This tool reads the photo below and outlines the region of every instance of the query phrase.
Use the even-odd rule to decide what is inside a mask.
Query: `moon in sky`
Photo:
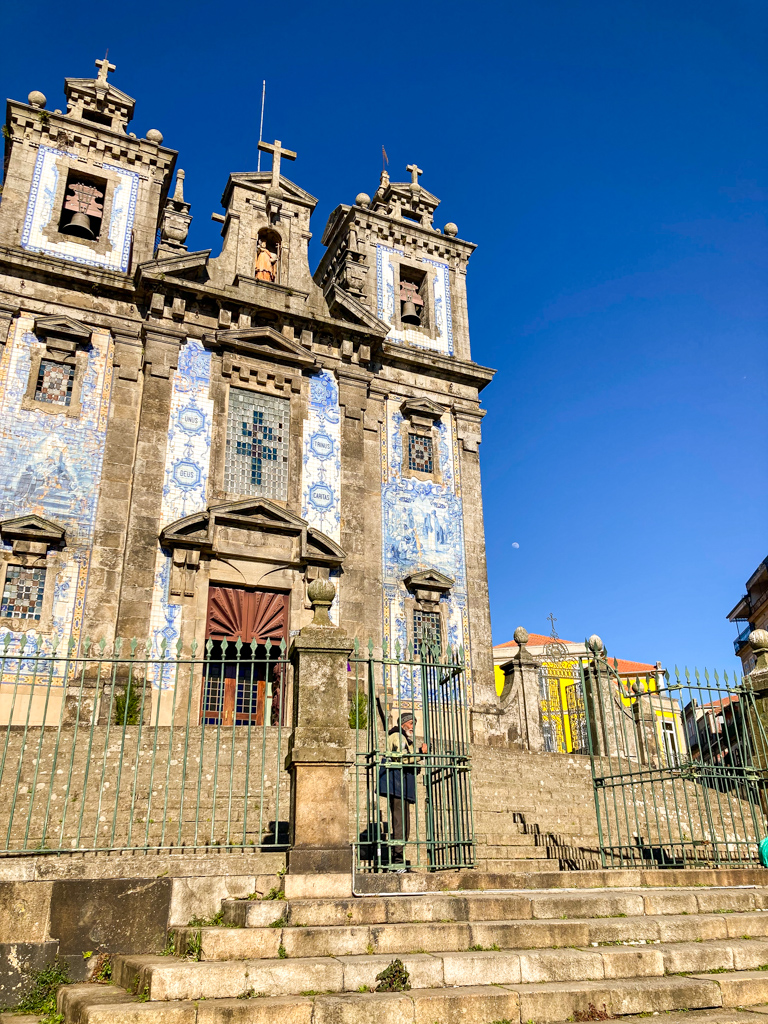
[[[518,542],[513,542],[511,546],[512,546],[513,549],[519,549],[519,545],[520,546]]]

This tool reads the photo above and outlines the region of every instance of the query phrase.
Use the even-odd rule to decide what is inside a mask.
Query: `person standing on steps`
[[[414,715],[408,711],[400,715],[397,723],[388,733],[388,750],[391,755],[379,770],[379,794],[388,797],[389,815],[389,837],[393,844],[390,848],[390,864],[406,866],[404,854],[405,846],[410,836],[410,806],[416,802],[415,776],[422,769],[415,767],[416,756],[413,751]],[[428,747],[422,742],[418,752],[426,755]]]

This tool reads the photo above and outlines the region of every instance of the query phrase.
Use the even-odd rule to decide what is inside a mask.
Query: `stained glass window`
[[[286,501],[288,492],[288,467],[289,401],[268,395],[232,388],[229,397],[224,485],[226,491],[233,494],[262,496]]]
[[[5,582],[0,607],[0,616],[7,618],[15,618],[39,620],[41,618],[45,581],[46,569],[12,564],[7,567]]]
[[[413,625],[414,657],[420,657],[422,643],[426,641],[430,653],[435,644],[439,650],[441,645],[440,620],[440,612],[427,612],[415,608],[413,615]]]
[[[74,366],[43,359],[41,361],[35,393],[35,400],[65,406],[70,406],[74,376]]]
[[[433,473],[433,459],[432,438],[428,436],[423,436],[415,434],[408,434],[408,466],[410,470],[414,470],[425,473]]]

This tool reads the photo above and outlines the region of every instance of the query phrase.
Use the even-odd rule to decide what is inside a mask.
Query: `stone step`
[[[58,1003],[67,1024],[287,1024],[416,1024],[464,1024],[468,1022],[517,1021],[546,1024],[579,1018],[585,1020],[636,1014],[649,1016],[673,1011],[757,1006],[768,1001],[768,978],[765,972],[744,972],[740,974],[700,974],[694,977],[663,977],[553,982],[547,983],[478,985],[461,988],[422,988],[400,993],[329,993],[311,986],[295,995],[264,995],[250,982],[265,980],[241,974],[241,998],[213,997],[196,1003],[190,1000],[140,1001],[122,988],[87,985],[66,986],[59,990]],[[306,971],[297,983],[323,982],[321,973]],[[731,1018],[728,1014],[710,1019],[722,1024]],[[146,990],[140,989],[137,997],[146,999]]]
[[[527,891],[499,894],[437,893],[424,896],[380,896],[376,898],[264,900],[227,900],[222,904],[223,924],[239,927],[266,927],[282,917],[288,926],[339,926],[440,921],[523,921],[531,919],[572,919],[637,917],[649,915],[689,915],[740,912],[761,912],[768,909],[768,887],[740,889],[729,888],[617,890],[599,890],[572,892],[553,891],[547,892]]]
[[[292,958],[332,957],[378,953],[396,955],[418,952],[457,952],[477,948],[487,950],[541,949],[572,947],[587,948],[629,943],[702,943],[712,940],[742,939],[745,935],[752,940],[768,937],[768,913],[735,914],[656,915],[565,920],[475,921],[471,922],[439,921],[416,923],[333,926],[281,927],[279,918],[273,927],[255,928],[188,927],[174,930],[176,949],[182,952],[198,948],[202,961],[236,961],[283,955]]]
[[[596,981],[621,978],[659,977],[706,972],[758,972],[768,964],[768,940],[733,940],[716,942],[631,945],[582,948],[526,950],[479,950],[403,954],[400,958],[409,974],[412,988],[467,987],[479,984],[537,984],[567,981]],[[243,959],[194,961],[152,957],[121,957],[114,978],[127,990],[147,993],[150,1000],[238,997],[244,990],[245,978],[257,990],[269,995],[292,994],[315,986],[315,979],[322,977],[323,991],[350,992],[376,987],[376,977],[392,960],[391,953],[279,959],[277,944],[272,951],[261,950],[262,958],[257,959],[252,951]]]

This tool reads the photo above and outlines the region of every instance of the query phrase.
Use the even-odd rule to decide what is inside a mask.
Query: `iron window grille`
[[[225,490],[229,493],[260,496],[281,500],[288,500],[288,461],[289,401],[271,396],[230,388],[224,479]]]
[[[426,642],[428,650],[435,646],[441,650],[440,612],[429,612],[415,609],[413,613],[413,635],[414,657],[421,657],[422,643]]]

